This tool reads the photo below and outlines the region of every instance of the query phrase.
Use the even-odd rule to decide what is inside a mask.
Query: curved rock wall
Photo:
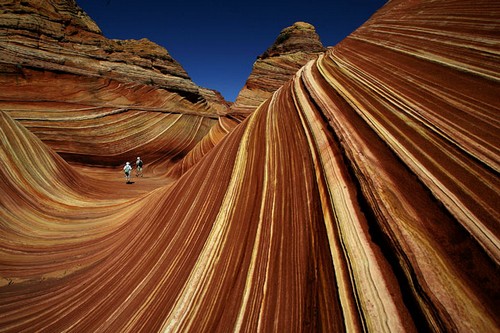
[[[31,0],[27,1],[7,1],[2,7],[2,19],[0,23],[0,108],[20,122],[68,160],[76,162],[112,166],[119,165],[140,154],[150,163],[166,158],[180,159],[205,135],[220,115],[227,113],[228,105],[219,93],[194,84],[179,63],[175,61],[165,49],[146,39],[136,40],[111,40],[104,37],[98,27],[77,5],[75,1],[52,0],[43,2]],[[185,133],[178,126],[189,128]],[[152,126],[157,129],[149,131]]]
[[[112,187],[104,180],[81,175],[5,112],[0,113],[1,145],[0,220],[0,326],[4,332],[35,331],[225,332],[230,331],[414,332],[419,331],[495,332],[499,330],[498,301],[499,224],[500,218],[498,67],[498,39],[500,8],[490,1],[392,1],[347,39],[301,69],[296,75],[226,136],[171,184],[140,195],[130,196],[131,186]],[[210,137],[224,134],[213,127]]]

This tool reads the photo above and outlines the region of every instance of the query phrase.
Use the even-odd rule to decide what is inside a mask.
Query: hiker
[[[126,183],[130,183],[130,177],[132,169],[130,162],[126,162],[126,164],[123,169],[125,174],[126,182]]]
[[[139,158],[141,157],[137,157],[137,159],[135,163],[136,165],[136,177],[140,177],[139,176],[143,177],[143,170],[142,172],[143,166],[143,161]]]

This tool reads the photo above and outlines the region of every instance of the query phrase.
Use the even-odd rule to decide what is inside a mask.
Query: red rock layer
[[[173,160],[179,159],[189,152],[217,121],[218,116],[214,114],[203,114],[211,111],[201,105],[194,105],[179,96],[154,87],[99,78],[24,70],[24,77],[15,78],[7,77],[0,78],[0,107],[12,117],[18,120],[47,144],[69,161],[108,166],[120,165],[140,155],[149,164],[158,162],[163,165],[167,158]],[[167,169],[163,168],[164,174]]]
[[[141,83],[163,88],[181,95],[192,100],[203,100],[199,87],[194,84],[180,64],[171,57],[166,49],[146,39],[136,40],[111,40],[104,37],[97,26],[73,0],[25,1],[4,1],[2,8],[1,35],[2,64],[15,65],[20,71],[25,67],[80,75],[104,77],[126,82]]]
[[[325,51],[318,35],[315,30],[314,26],[304,22],[296,22],[295,24],[282,30],[275,41],[255,62],[251,73],[243,88],[240,92],[235,102],[231,107],[231,113],[233,117],[243,119],[256,109],[259,105],[271,96],[273,92],[279,88],[286,82],[304,65],[309,61],[315,59],[321,53]]]
[[[345,41],[307,65],[172,184],[127,200],[125,184],[113,194],[109,186],[91,178],[85,179],[4,112],[1,116],[0,186],[0,227],[0,327],[7,332],[31,331],[196,332],[258,331],[391,332],[439,331],[448,332],[499,332],[498,289],[500,180],[499,176],[498,36],[500,8],[490,1],[392,1]]]
[[[175,160],[179,159],[194,147],[217,121],[218,116],[227,112],[229,106],[217,92],[196,86],[181,66],[169,54],[165,49],[147,40],[110,40],[104,37],[97,26],[73,1],[52,0],[43,2],[35,1],[8,1],[3,5],[0,35],[0,107],[7,112],[68,160],[83,163],[106,165],[119,165],[139,155],[150,164],[162,159],[161,168],[166,173],[165,157]]]
[[[176,178],[183,174],[202,159],[207,154],[229,133],[241,122],[229,117],[219,117],[217,124],[213,125],[210,129],[209,133],[202,138],[189,152],[168,171],[168,176]]]

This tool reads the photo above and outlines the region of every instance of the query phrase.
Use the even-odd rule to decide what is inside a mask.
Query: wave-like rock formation
[[[320,38],[316,32],[315,27],[308,23],[302,22],[296,22],[293,25],[282,30],[274,42],[263,54],[259,56],[253,67],[252,71],[244,86],[238,95],[236,101],[231,107],[231,115],[238,119],[244,119],[286,82],[291,79],[298,70],[309,61],[314,59],[326,50],[321,43]]]
[[[241,122],[231,117],[221,116],[216,124],[210,128],[210,131],[180,160],[169,169],[167,174],[169,177],[176,178],[183,174],[196,164],[218,144],[229,133]]]
[[[0,112],[0,207],[0,329],[5,332],[161,332],[417,332],[496,332],[500,331],[498,297],[500,196],[499,157],[499,6],[489,0],[459,1],[414,1],[392,0],[352,35],[300,69],[296,75],[237,126],[219,120],[208,136],[203,158],[189,166],[176,181],[141,194],[131,195],[132,186],[80,173],[6,112]],[[225,137],[211,148],[210,140],[218,141],[218,134]]]
[[[2,19],[0,23],[0,107],[67,159],[75,162],[105,165],[116,165],[140,154],[150,163],[170,155],[173,160],[179,159],[189,152],[217,121],[218,117],[228,111],[228,104],[218,92],[195,85],[179,63],[175,61],[165,49],[145,39],[137,40],[111,40],[104,37],[95,23],[73,1],[53,0],[43,1],[8,1],[2,5]]]
[[[164,48],[146,39],[136,40],[113,40],[105,38],[96,24],[73,0],[59,0],[37,1],[33,0],[19,1],[12,0],[2,3],[1,37],[2,63],[13,65],[20,70],[25,67],[88,76],[112,78],[124,82],[135,82],[157,86],[180,94],[187,98],[198,100],[203,99],[198,87],[191,80],[188,75],[178,62],[174,60]]]
[[[320,38],[311,24],[303,22],[298,22],[282,30],[274,42],[254,63],[252,71],[243,88],[239,93],[235,102],[230,106],[230,110],[227,116],[221,116],[217,125],[212,128],[210,133],[191,150],[182,162],[169,171],[170,176],[178,176],[195,164],[229,132],[239,123],[243,120],[285,83],[304,65],[309,61],[315,59],[326,50],[321,43]]]

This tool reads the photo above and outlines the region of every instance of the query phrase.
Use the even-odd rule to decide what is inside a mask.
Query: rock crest
[[[323,46],[317,33],[314,26],[308,23],[302,22],[296,22],[295,24],[282,30],[273,44],[262,54],[257,59],[253,66],[252,72],[231,108],[231,115],[242,120],[251,113],[275,91],[291,78],[299,69],[309,61],[314,59],[326,50]]]
[[[10,2],[3,7],[2,19],[0,23],[2,41],[0,45],[3,49],[2,66],[1,70],[9,72],[14,68],[30,68],[91,77],[101,77],[122,82],[133,82],[167,90],[180,95],[193,103],[205,101],[215,114],[223,111],[227,106],[224,100],[206,102],[204,95],[182,67],[164,48],[146,39],[136,40],[111,40],[103,36],[98,26],[74,1],[56,0],[43,1],[26,0]]]
[[[293,25],[282,30],[271,47],[269,47],[263,54],[258,57],[258,59],[265,59],[269,57],[282,56],[287,54],[300,52],[316,54],[324,52],[326,50],[323,46],[320,40],[320,36],[318,35],[314,26],[305,22],[295,22]]]

